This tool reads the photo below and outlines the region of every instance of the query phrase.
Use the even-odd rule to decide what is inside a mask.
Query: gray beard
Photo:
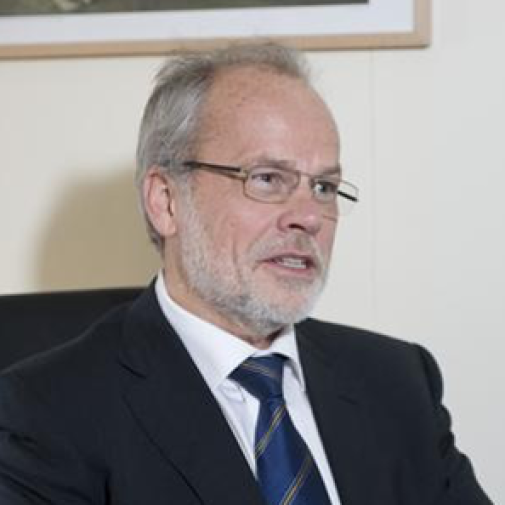
[[[195,203],[190,188],[185,187],[184,200],[184,229],[181,235],[182,257],[182,266],[188,287],[210,306],[214,307],[223,317],[256,336],[267,338],[284,327],[305,319],[312,310],[324,286],[326,279],[326,268],[317,280],[309,283],[305,280],[293,279],[278,279],[279,286],[283,287],[287,293],[305,291],[304,300],[294,305],[273,301],[260,290],[250,278],[244,278],[231,262],[220,262],[220,258],[228,258],[225,254],[219,255],[219,247],[214,245],[211,238],[195,207]],[[265,253],[288,243],[284,238],[275,243],[271,241],[267,244],[260,242],[254,245],[247,259],[253,264],[254,258],[264,257]],[[289,240],[289,245],[295,245],[300,242],[307,248],[307,238],[298,234]],[[310,250],[319,260],[319,265],[325,265],[317,248],[311,244]]]

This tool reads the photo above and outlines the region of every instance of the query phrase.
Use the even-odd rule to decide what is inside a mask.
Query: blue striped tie
[[[285,358],[279,355],[271,355],[266,357],[250,358],[245,361],[231,374],[231,378],[237,382],[260,401],[260,407],[255,436],[255,455],[257,466],[257,478],[261,489],[268,505],[330,505],[330,500],[318,470],[307,446],[293,424],[286,407],[282,391],[283,366]]]

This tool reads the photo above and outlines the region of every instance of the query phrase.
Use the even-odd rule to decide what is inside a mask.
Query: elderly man
[[[5,505],[167,505],[428,505],[474,505],[491,503],[477,483],[468,460],[454,447],[449,416],[440,402],[441,380],[432,358],[420,347],[357,329],[306,319],[325,283],[337,222],[358,197],[357,189],[341,177],[338,130],[327,107],[311,86],[300,54],[273,44],[239,46],[204,54],[184,55],[171,60],[162,68],[144,114],[139,140],[137,184],[149,233],[161,255],[163,267],[155,282],[134,302],[111,313],[70,344],[9,370],[0,380],[0,504]]]

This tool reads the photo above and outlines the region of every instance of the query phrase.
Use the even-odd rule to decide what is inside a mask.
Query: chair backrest
[[[140,293],[141,288],[119,288],[117,289],[107,289],[12,295],[0,296],[0,371],[12,364],[35,353],[46,350],[77,336],[92,323],[107,311],[120,304],[133,299]]]

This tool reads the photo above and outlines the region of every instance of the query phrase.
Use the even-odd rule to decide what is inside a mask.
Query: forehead
[[[246,66],[223,70],[216,76],[203,104],[198,139],[200,144],[232,140],[234,144],[242,143],[253,149],[254,143],[275,144],[281,149],[283,143],[290,142],[290,146],[304,138],[305,142],[320,148],[325,143],[329,144],[333,150],[338,149],[338,134],[332,115],[320,96],[301,79],[279,73],[272,69],[265,67]]]
[[[224,98],[241,102],[246,99],[256,99],[260,93],[264,96],[268,90],[270,95],[273,95],[297,88],[307,91],[310,89],[302,79],[282,73],[270,67],[263,65],[244,65],[242,66],[232,67],[218,71],[214,78],[209,95],[211,100],[217,100]]]

